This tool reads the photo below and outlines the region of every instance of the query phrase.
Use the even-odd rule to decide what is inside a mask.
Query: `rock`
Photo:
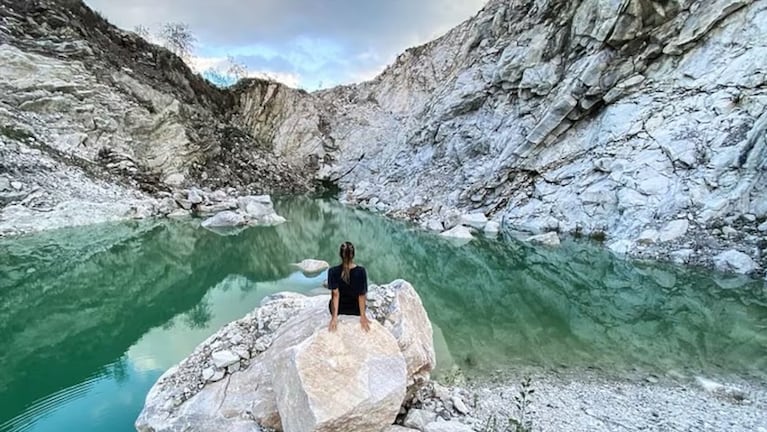
[[[634,242],[627,240],[620,240],[613,242],[608,245],[608,249],[617,255],[625,255],[632,251],[634,246]]]
[[[655,243],[659,238],[659,234],[657,230],[649,229],[642,232],[636,240],[637,244],[647,245]]]
[[[461,414],[466,415],[470,412],[468,408],[460,397],[456,396],[453,396],[451,400],[455,409],[455,410]]]
[[[294,264],[297,267],[303,272],[307,274],[317,274],[326,270],[331,266],[326,261],[310,259],[306,259],[298,263]]]
[[[165,184],[176,187],[182,186],[185,181],[185,177],[183,174],[175,173],[177,174],[172,174],[166,177],[164,181]]]
[[[187,210],[181,209],[177,209],[166,215],[168,218],[173,219],[191,217],[191,212]]]
[[[422,431],[426,428],[427,425],[435,421],[437,417],[436,413],[426,410],[414,408],[409,410],[404,419],[403,424],[405,427]]]
[[[427,221],[424,227],[425,228],[430,231],[438,232],[442,232],[444,229],[442,222],[433,219],[428,221]]]
[[[211,356],[214,366],[219,369],[223,369],[236,363],[240,362],[240,356],[239,356],[232,352],[227,350],[222,351],[214,352]]]
[[[473,213],[467,214],[461,216],[460,220],[460,224],[466,226],[474,228],[480,231],[484,229],[488,221],[487,217],[482,213]]]
[[[723,233],[725,237],[733,237],[737,235],[738,231],[730,226],[726,226],[722,228],[722,233]]]
[[[11,183],[10,181],[10,185],[14,190],[19,191],[23,188],[23,184],[20,182],[16,181],[12,181]]]
[[[708,392],[716,393],[725,390],[725,385],[721,384],[701,376],[697,376],[695,379],[696,383],[703,389]]]
[[[423,432],[473,432],[472,428],[462,423],[455,421],[437,421],[429,424],[423,429]]]
[[[268,195],[263,195],[261,196],[245,196],[237,199],[239,209],[252,218],[261,218],[270,215],[274,213],[273,205],[271,199]]]
[[[462,225],[458,225],[451,229],[443,232],[439,235],[446,237],[469,240],[473,239],[472,233],[470,229]]]
[[[767,221],[758,226],[758,231],[763,232],[767,232]]]
[[[204,197],[202,192],[198,189],[194,188],[192,188],[188,191],[187,200],[192,204],[200,204],[204,201]]]
[[[692,256],[694,252],[692,249],[680,249],[682,250],[675,251],[670,253],[670,256],[673,262],[677,264],[687,264]]]
[[[203,221],[201,225],[206,228],[236,227],[242,226],[247,224],[246,218],[240,213],[229,211],[226,211],[219,213],[214,216]]]
[[[394,337],[379,322],[373,321],[367,334],[362,331],[356,318],[340,316],[337,332],[331,334],[327,329],[325,320],[317,322],[312,315],[306,320],[297,317],[288,328],[279,331],[269,352],[269,362],[274,365],[274,389],[278,408],[284,430],[299,432],[377,432],[394,422],[404,398],[407,376],[405,360]]]
[[[689,227],[689,221],[686,219],[680,219],[669,223],[660,231],[659,236],[659,242],[668,242],[679,238],[686,234]]]
[[[430,320],[418,294],[410,283],[402,280],[398,280],[390,283],[387,287],[386,292],[391,299],[384,315],[378,319],[383,319],[383,326],[391,332],[396,339],[407,364],[408,380],[408,394],[414,393],[418,386],[428,380],[430,373],[436,366],[436,359],[433,341],[433,331]],[[376,300],[373,305],[379,304]]]
[[[560,240],[558,234],[555,232],[548,232],[548,233],[532,236],[527,238],[527,241],[531,243],[536,244],[547,246],[560,246]]]
[[[12,190],[11,189],[10,181],[5,177],[0,177],[0,192],[8,191]]]
[[[716,270],[724,272],[731,272],[743,274],[749,274],[755,271],[758,267],[758,266],[751,257],[744,253],[736,250],[729,250],[719,254],[714,257],[714,263]]]
[[[413,432],[417,431],[417,429],[413,429],[397,425],[391,425],[381,431],[384,432]]]
[[[494,221],[490,221],[485,225],[484,232],[485,234],[489,236],[493,236],[497,235],[500,231],[500,225],[498,222]]]

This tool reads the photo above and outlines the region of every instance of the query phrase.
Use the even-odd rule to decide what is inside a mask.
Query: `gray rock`
[[[196,188],[192,188],[188,191],[187,200],[192,204],[201,204],[204,200],[203,192]]]
[[[240,356],[228,350],[214,352],[211,356],[212,361],[216,368],[223,369],[228,367],[240,361]]]
[[[436,413],[426,410],[413,408],[409,410],[403,421],[403,424],[405,427],[415,429],[420,431],[424,431],[427,425],[435,421],[437,417]]]
[[[465,415],[469,413],[469,409],[468,408],[460,397],[456,396],[453,396],[451,400],[454,408],[455,408],[455,410],[461,414]]]
[[[201,225],[206,228],[236,227],[242,226],[248,223],[247,219],[240,213],[229,211],[226,211],[219,213],[212,217],[203,221]]]
[[[469,240],[473,239],[473,235],[471,230],[465,226],[459,225],[449,230],[442,232],[441,236],[463,240]]]
[[[673,221],[669,223],[660,231],[659,236],[659,242],[667,242],[678,239],[686,234],[689,227],[689,221],[686,219],[678,219],[680,220]]]
[[[474,228],[478,230],[483,230],[488,222],[487,217],[482,213],[469,213],[461,216],[460,220],[460,224],[466,226]]]
[[[714,257],[715,268],[720,271],[725,272],[731,272],[743,274],[748,274],[754,272],[758,267],[758,266],[751,257],[744,253],[736,250],[729,250],[719,254]]]
[[[428,424],[423,430],[423,432],[473,432],[472,428],[462,423],[455,421],[438,421]]]
[[[10,185],[14,190],[19,191],[23,189],[23,183],[16,181],[12,181],[11,180]]]
[[[763,232],[767,232],[767,221],[758,226],[758,231]]]

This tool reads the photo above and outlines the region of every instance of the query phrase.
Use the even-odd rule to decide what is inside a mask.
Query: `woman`
[[[356,265],[354,261],[355,252],[354,245],[348,241],[340,246],[341,265],[329,268],[327,285],[332,294],[329,306],[331,318],[328,328],[331,332],[337,329],[337,315],[346,315],[359,316],[361,325],[364,331],[369,331],[370,323],[365,313],[366,309],[367,277],[364,267]]]

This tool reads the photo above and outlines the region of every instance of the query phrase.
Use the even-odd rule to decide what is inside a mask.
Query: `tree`
[[[143,38],[143,39],[148,40],[151,38],[151,34],[149,28],[143,25],[138,25],[136,26],[135,26],[133,31],[138,35]]]
[[[230,76],[234,78],[235,82],[247,76],[248,72],[247,67],[243,64],[237,61],[232,55],[227,57],[227,62],[229,63],[229,67],[226,73]]]
[[[184,60],[188,61],[196,43],[196,38],[192,33],[188,25],[180,22],[171,22],[163,25],[160,36],[166,48],[173,52]]]

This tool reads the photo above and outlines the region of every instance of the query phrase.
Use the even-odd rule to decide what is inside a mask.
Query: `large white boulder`
[[[471,229],[465,226],[459,225],[451,229],[441,233],[441,236],[462,240],[469,240],[473,239],[473,237]]]
[[[425,309],[419,296],[411,284],[403,280],[397,280],[387,285],[385,289],[375,291],[369,295],[370,308],[374,314],[395,337],[407,363],[408,381],[409,390],[413,391],[422,383],[428,380],[430,373],[436,365],[436,359],[433,340],[433,329]]]
[[[340,317],[336,332],[329,332],[326,327],[327,320],[315,313],[304,313],[279,332],[268,354],[277,407],[282,421],[282,429],[288,432],[378,432],[394,422],[405,396],[407,373],[405,360],[395,338],[379,323],[373,320],[368,333],[363,331],[356,317]]]
[[[247,220],[241,213],[230,211],[223,211],[203,221],[201,225],[205,228],[214,228],[237,227],[242,226],[247,224]]]

